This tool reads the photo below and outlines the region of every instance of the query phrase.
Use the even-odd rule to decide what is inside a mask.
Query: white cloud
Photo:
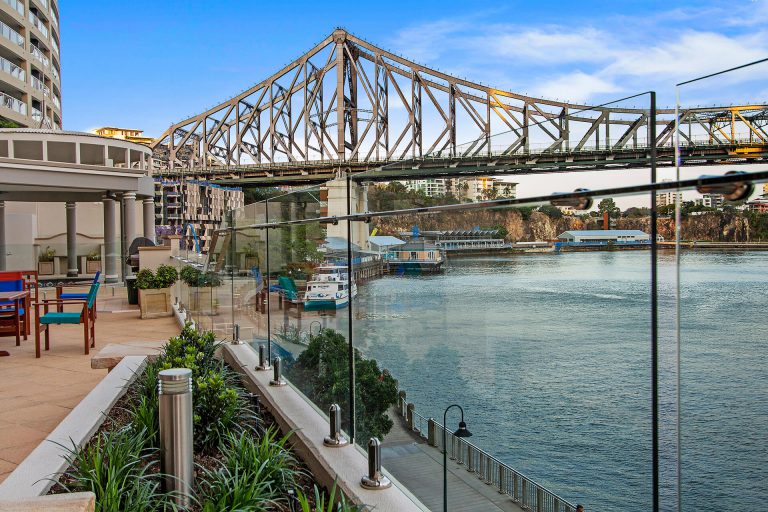
[[[411,27],[403,30],[398,33],[394,41],[394,47],[396,51],[400,52],[409,59],[418,62],[427,62],[432,61],[442,55],[449,47],[444,43],[451,38],[453,34],[459,32],[467,26],[463,23],[446,20],[441,20]]]
[[[485,36],[474,41],[478,48],[484,48],[496,56],[517,60],[529,60],[547,64],[567,62],[600,62],[608,60],[616,54],[612,48],[615,44],[612,37],[604,32],[591,28],[571,30],[561,27],[553,26],[524,30],[511,26],[499,26],[494,30],[495,34]]]
[[[567,100],[571,102],[582,103],[586,102],[591,98],[599,94],[615,93],[622,89],[618,86],[611,82],[594,75],[587,74],[580,71],[576,71],[551,79],[543,81],[538,87],[534,89],[535,95],[545,98]]]

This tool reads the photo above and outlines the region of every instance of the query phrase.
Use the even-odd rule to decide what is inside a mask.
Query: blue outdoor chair
[[[96,297],[100,286],[99,282],[93,282],[85,300],[78,300],[44,299],[40,302],[35,302],[35,330],[36,358],[41,357],[40,342],[40,331],[45,330],[45,351],[50,349],[50,325],[73,324],[83,324],[84,332],[84,347],[85,355],[89,354],[89,349],[95,346]],[[67,304],[80,304],[84,307],[78,312],[49,311],[49,306],[54,304],[58,310]],[[40,306],[43,306],[43,316],[40,315]]]
[[[7,292],[23,291],[25,287],[24,279],[13,279],[11,280],[0,280],[0,291]],[[15,318],[16,312],[16,303],[13,301],[0,301],[0,321]],[[27,327],[27,309],[22,305],[19,309],[18,314],[21,321],[22,328],[21,332],[17,333],[16,346],[20,345],[20,335],[23,335],[23,339],[26,340],[29,330]],[[25,300],[24,305],[29,301]]]
[[[67,293],[63,292],[63,288],[66,286],[67,288],[80,286],[81,287],[85,285],[81,284],[79,285],[72,285],[68,286],[64,285],[56,285],[56,298],[62,300],[87,300],[88,296],[88,292],[83,292]],[[100,277],[101,271],[97,271],[92,282],[87,286],[91,287],[94,283],[98,283]],[[61,312],[63,310],[60,306],[57,311]]]

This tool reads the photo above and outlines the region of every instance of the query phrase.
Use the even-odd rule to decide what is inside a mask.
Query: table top
[[[14,291],[0,292],[0,300],[10,301],[13,300],[17,300],[25,297],[30,295],[30,290],[25,290],[23,291]]]

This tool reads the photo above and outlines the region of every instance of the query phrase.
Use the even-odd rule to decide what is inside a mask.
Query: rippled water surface
[[[361,286],[355,311],[355,345],[390,369],[422,415],[442,419],[444,407],[454,402],[464,406],[475,443],[572,502],[583,502],[589,511],[649,510],[651,501],[650,294],[650,255],[647,251],[550,254],[452,259],[444,275],[417,277],[384,277]],[[768,252],[691,252],[683,254],[682,325],[683,510],[766,510],[764,500],[768,486],[768,415],[766,290],[768,282]],[[672,510],[675,430],[674,263],[672,254],[660,254],[660,288],[661,382],[664,509]]]

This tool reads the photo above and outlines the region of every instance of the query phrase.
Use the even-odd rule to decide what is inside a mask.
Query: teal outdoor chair
[[[101,285],[97,282],[93,282],[85,300],[79,299],[66,300],[58,299],[45,299],[34,304],[35,310],[35,341],[36,359],[41,357],[40,337],[41,331],[45,331],[45,351],[50,349],[50,326],[65,324],[83,324],[84,336],[84,354],[89,354],[90,348],[95,347],[96,296]],[[68,304],[75,304],[82,305],[82,310],[78,312],[66,312],[57,310]],[[43,309],[43,316],[39,315],[41,305]],[[51,306],[55,307],[55,311],[48,311]]]

